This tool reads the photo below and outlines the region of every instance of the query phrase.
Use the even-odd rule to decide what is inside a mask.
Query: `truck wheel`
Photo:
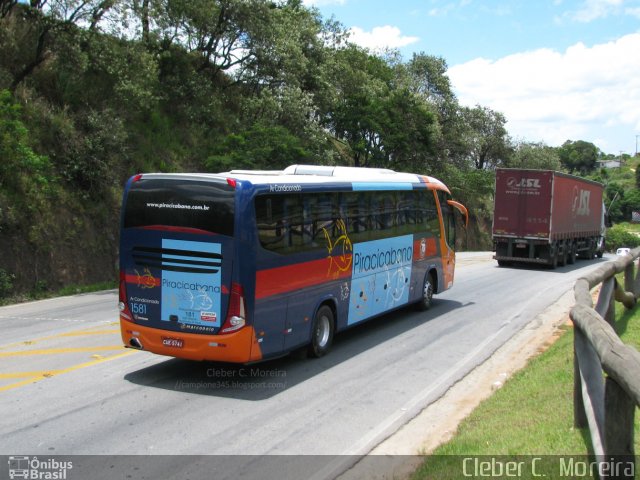
[[[576,258],[576,248],[575,244],[572,244],[569,250],[568,260],[568,264],[575,264]]]
[[[545,254],[543,258],[547,257],[546,258],[546,264],[550,269],[554,269],[557,267],[558,263],[558,253],[556,249],[549,246],[544,253]]]
[[[565,244],[562,249],[562,254],[558,254],[558,262],[557,262],[560,266],[564,266],[567,264],[568,258],[567,246]]]
[[[324,356],[330,350],[334,333],[334,315],[332,309],[327,305],[322,305],[318,310],[315,316],[312,328],[311,337],[311,342],[308,349],[308,354],[313,357],[318,358]]]

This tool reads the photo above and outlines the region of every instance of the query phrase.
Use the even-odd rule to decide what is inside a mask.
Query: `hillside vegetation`
[[[375,55],[350,43],[344,27],[303,6],[301,0],[179,0],[171,3],[157,0],[33,0],[29,3],[0,0],[0,291],[0,297],[115,279],[119,212],[123,184],[130,175],[143,171],[223,171],[232,168],[279,168],[295,163],[333,164],[382,167],[431,174],[447,182],[455,197],[470,207],[473,228],[463,238],[463,248],[489,248],[494,170],[498,165],[557,169],[599,175],[595,161],[606,156],[590,143],[570,140],[560,148],[515,141],[508,136],[505,116],[481,105],[471,108],[460,105],[452,91],[445,59],[422,53],[405,60],[393,51]],[[638,183],[635,177],[611,181],[607,194],[618,193],[615,214],[624,219],[632,203],[640,201],[631,191]]]

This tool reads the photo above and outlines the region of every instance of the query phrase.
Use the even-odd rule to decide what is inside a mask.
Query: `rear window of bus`
[[[234,236],[234,189],[224,181],[198,181],[183,179],[143,179],[133,183],[127,195],[124,218],[124,228],[159,226],[190,228],[223,235]]]

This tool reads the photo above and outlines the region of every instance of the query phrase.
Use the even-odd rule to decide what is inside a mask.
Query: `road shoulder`
[[[440,399],[430,405],[396,432],[373,449],[368,455],[385,456],[388,461],[369,462],[366,457],[338,478],[345,480],[360,478],[379,479],[391,479],[408,478],[423,461],[422,455],[429,455],[439,446],[453,437],[460,422],[516,372],[525,367],[529,360],[549,347],[558,337],[560,327],[569,321],[569,312],[575,302],[573,292],[569,290],[500,348],[486,361],[477,367],[448,390]]]

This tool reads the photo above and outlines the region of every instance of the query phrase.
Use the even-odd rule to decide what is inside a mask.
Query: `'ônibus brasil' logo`
[[[67,479],[68,470],[73,469],[73,461],[61,461],[53,458],[39,459],[36,455],[35,457],[23,456],[9,456],[8,460],[9,476],[10,479],[20,478],[29,479],[36,479],[63,480]]]

